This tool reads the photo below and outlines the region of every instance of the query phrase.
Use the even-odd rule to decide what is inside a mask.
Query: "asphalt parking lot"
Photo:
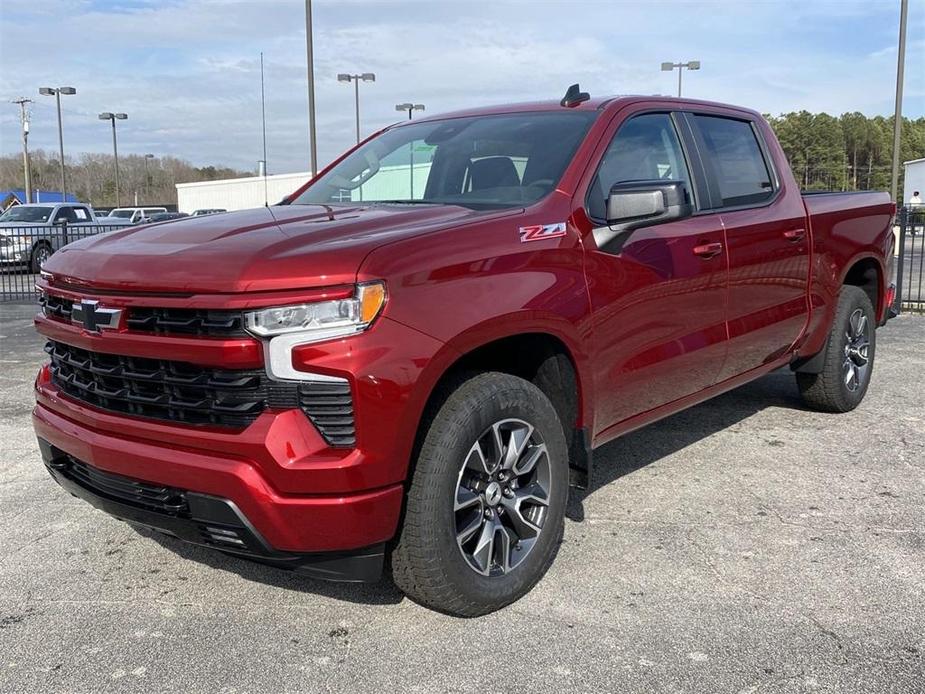
[[[326,584],[199,549],[116,521],[64,493],[45,474],[29,423],[32,378],[44,355],[25,306],[0,306],[0,692],[180,691],[185,692],[514,692],[925,692],[925,334],[925,318],[903,316],[878,333],[877,363],[869,396],[858,410],[846,415],[825,415],[802,410],[791,373],[779,372],[599,449],[595,486],[586,496],[573,498],[560,555],[547,576],[529,596],[505,610],[477,620],[456,619],[430,612],[405,599],[387,582],[372,586]]]

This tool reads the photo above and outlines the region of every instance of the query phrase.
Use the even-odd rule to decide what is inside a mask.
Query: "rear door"
[[[729,338],[728,354],[717,380],[721,381],[773,361],[786,353],[802,332],[808,315],[807,285],[809,274],[809,232],[805,224],[805,211],[800,192],[776,174],[762,132],[762,124],[748,119],[696,113],[688,115],[712,190],[712,203],[725,228],[729,273],[727,307]]]
[[[600,433],[619,422],[706,388],[716,380],[726,352],[725,302],[727,269],[722,224],[718,214],[706,213],[633,231],[621,246],[591,250],[586,256],[586,270],[593,313],[595,382],[598,399],[595,433]],[[596,227],[604,224],[606,196],[613,184],[637,180],[676,180],[685,183],[692,201],[699,204],[698,181],[701,177],[696,152],[681,147],[681,124],[672,113],[641,113],[623,121],[602,157],[586,198],[587,214]]]

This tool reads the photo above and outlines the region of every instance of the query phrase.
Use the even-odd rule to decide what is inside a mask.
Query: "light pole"
[[[55,88],[43,87],[39,89],[39,94],[49,96],[53,95],[56,97],[59,141],[60,166],[62,194],[62,202],[66,202],[66,177],[64,157],[63,138],[63,132],[60,97],[62,94],[67,95],[71,95],[76,94],[76,89],[72,87],[59,87]]]
[[[24,97],[18,99],[11,102],[20,106],[21,110],[22,137],[24,172],[25,194],[27,204],[32,202],[31,169],[28,148],[29,120],[29,114],[28,105],[33,101]]]
[[[146,202],[150,202],[150,181],[148,173],[148,160],[154,158],[153,154],[148,153],[144,155],[143,159],[144,165],[144,178],[145,186],[144,186]]]
[[[902,103],[906,33],[906,27],[908,7],[908,0],[901,0],[897,66],[896,91],[894,114],[893,145],[891,175],[891,196],[894,201],[902,202],[897,196],[898,192],[898,182],[902,118]]]
[[[117,144],[116,127],[116,120],[124,120],[128,118],[127,114],[121,113],[103,112],[98,115],[100,120],[107,120],[111,121],[113,144],[115,176],[116,207],[121,207],[120,194],[120,185],[119,168]]]
[[[412,112],[416,110],[421,111],[425,111],[425,106],[421,104],[404,103],[395,105],[396,111],[407,111],[409,120],[413,119],[412,118]]]
[[[412,114],[414,110],[424,111],[426,107],[422,104],[415,104],[408,102],[395,105],[396,111],[402,112],[407,111],[409,121],[412,120]],[[414,194],[413,190],[414,184],[414,162],[413,158],[414,144],[412,140],[409,144],[410,176],[410,194],[409,199],[414,199]]]
[[[306,29],[307,68],[308,76],[308,100],[311,174],[313,178],[317,175],[317,156],[315,110],[314,76],[313,61],[313,41],[312,18],[312,0],[305,0]]]
[[[670,72],[676,68],[678,69],[678,97],[681,97],[682,73],[685,68],[689,70],[698,70],[701,68],[701,64],[699,60],[693,60],[685,63],[681,63],[663,62],[661,65],[661,70]]]
[[[354,82],[355,90],[356,128],[356,139],[358,144],[360,141],[360,122],[359,99],[359,81],[370,82],[375,82],[375,73],[350,74],[342,73],[337,75],[338,82]]]

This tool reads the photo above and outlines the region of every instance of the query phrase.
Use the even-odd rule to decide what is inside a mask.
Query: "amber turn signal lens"
[[[380,312],[385,302],[386,296],[386,292],[384,284],[380,282],[371,282],[373,283],[363,284],[358,286],[358,296],[360,304],[360,322],[364,324],[370,323]]]

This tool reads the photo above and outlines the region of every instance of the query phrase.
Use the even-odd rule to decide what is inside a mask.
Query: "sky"
[[[662,61],[701,60],[702,70],[684,73],[684,96],[741,104],[771,114],[800,110],[891,115],[893,111],[900,0],[671,2],[498,0],[313,0],[318,163],[327,163],[355,142],[353,86],[336,81],[337,73],[374,72],[377,82],[360,84],[361,128],[363,136],[402,118],[394,104],[410,101],[424,104],[428,115],[474,106],[560,97],[574,81],[591,94],[676,94],[678,74],[659,71]],[[304,0],[0,0],[0,97],[4,102],[24,95],[32,99],[30,149],[58,149],[54,97],[39,96],[38,87],[74,86],[78,94],[62,98],[66,153],[111,152],[110,126],[96,117],[100,111],[127,112],[129,119],[118,123],[120,153],[173,155],[199,166],[213,164],[253,171],[262,154],[259,52],[265,55],[268,172],[277,173],[309,170]],[[925,116],[925,0],[909,0],[904,116]],[[0,153],[21,152],[18,106],[0,102]]]

